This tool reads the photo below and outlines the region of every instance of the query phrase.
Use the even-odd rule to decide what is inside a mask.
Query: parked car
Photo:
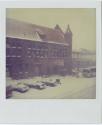
[[[29,89],[30,88],[23,83],[19,83],[13,86],[13,91],[17,91],[23,93],[28,91]]]
[[[41,90],[46,88],[46,85],[45,84],[41,82],[37,82],[35,85],[35,88]]]
[[[11,85],[10,85],[6,87],[6,98],[8,98],[12,97],[12,93],[13,89]]]
[[[42,82],[47,86],[54,87],[58,85],[59,84],[61,84],[60,79],[56,79],[54,82],[53,80]]]
[[[95,77],[96,75],[96,67],[89,67],[91,68],[86,68],[82,70],[82,73],[84,77]]]
[[[41,90],[46,88],[45,84],[42,82],[38,81],[35,83],[26,83],[25,85],[29,87],[29,88],[33,88]]]
[[[24,85],[28,86],[30,88],[35,88],[35,84],[33,83],[25,83]]]

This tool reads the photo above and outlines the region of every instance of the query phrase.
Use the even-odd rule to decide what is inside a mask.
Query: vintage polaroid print
[[[4,1],[0,2],[0,69],[0,123],[13,124],[50,124],[78,124],[82,123],[83,124],[102,123],[102,62],[101,39],[101,3],[97,1],[87,0],[89,1],[73,0],[45,0],[41,1],[39,0],[21,1],[15,0],[8,1]]]
[[[96,99],[96,9],[94,8],[7,8],[6,11],[6,71],[6,98],[9,99]]]

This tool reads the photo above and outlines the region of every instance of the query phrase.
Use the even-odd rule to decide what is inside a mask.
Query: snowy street
[[[15,80],[7,79],[7,83],[10,84],[15,84],[20,82],[23,83],[30,83],[35,84],[36,81],[45,81],[49,79],[51,79],[56,80],[54,79],[59,78],[62,84],[60,85],[58,85],[54,87],[46,86],[46,88],[42,90],[39,90],[34,88],[30,88],[27,92],[23,93],[18,92],[14,91],[13,90],[12,97],[10,98],[15,99],[92,99],[96,98],[96,83],[95,78],[85,78],[81,77],[79,78],[68,76],[63,77],[61,76],[54,76],[52,77],[44,78],[40,77],[29,79],[19,80]]]

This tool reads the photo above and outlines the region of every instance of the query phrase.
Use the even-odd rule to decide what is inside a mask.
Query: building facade
[[[54,29],[49,28],[40,26],[34,24],[30,24],[12,19],[7,19],[6,22],[6,70],[10,77],[14,79],[20,79],[27,78],[35,76],[52,75],[62,75],[71,74],[72,70],[72,33],[69,26],[68,27],[65,33],[63,32],[59,26],[60,25],[56,25]]]
[[[82,51],[83,50],[79,51],[73,51],[72,53],[72,57],[73,69],[79,69],[79,70],[83,68],[96,67],[96,53],[88,50]]]

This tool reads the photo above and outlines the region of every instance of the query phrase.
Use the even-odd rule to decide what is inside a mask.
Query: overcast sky
[[[53,9],[49,8],[44,9],[38,8],[30,9],[27,8],[23,9],[7,9],[7,17],[12,18],[23,21],[33,23],[39,25],[50,27],[52,28],[55,27],[56,24],[59,24],[63,31],[65,32],[68,24],[69,24],[73,34],[73,50],[80,50],[78,49],[82,48],[88,49],[94,51],[96,50],[96,10],[94,8],[88,9],[89,8],[79,9],[70,8],[68,9],[63,8],[61,9]]]

